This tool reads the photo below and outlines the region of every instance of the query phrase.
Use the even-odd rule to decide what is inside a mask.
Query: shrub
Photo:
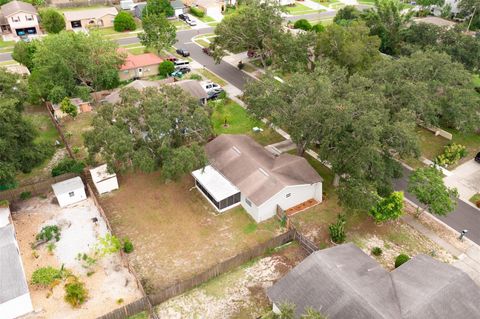
[[[32,194],[31,196],[31,192],[27,191],[23,192],[20,195],[20,199],[22,200],[26,200],[30,198],[31,198]]]
[[[308,20],[304,19],[299,19],[301,20],[297,20],[294,24],[294,28],[297,29],[301,29],[307,31],[311,30],[312,28],[312,26]]]
[[[61,240],[60,239],[60,230],[58,226],[56,225],[51,225],[47,226],[44,226],[41,230],[36,236],[36,239],[42,241],[47,241],[45,242],[52,241],[50,240],[54,239],[57,241]]]
[[[175,69],[174,63],[170,61],[163,61],[159,66],[159,75],[166,77],[173,73]]]
[[[402,215],[403,211],[403,201],[404,197],[402,192],[393,192],[387,197],[382,199],[376,203],[374,207],[370,209],[370,214],[372,215],[376,222],[381,222],[389,220],[393,220],[397,219]]]
[[[78,109],[76,105],[74,105],[68,97],[66,97],[61,101],[60,105],[60,109],[62,112],[67,114],[74,118],[78,115]]]
[[[320,33],[325,31],[325,26],[320,23],[317,24],[312,26],[311,30],[317,33]]]
[[[106,255],[111,254],[118,252],[121,248],[122,246],[120,240],[115,236],[108,233],[104,237],[100,238],[96,248],[98,254],[102,257]]]
[[[34,271],[32,275],[32,284],[42,286],[48,286],[53,283],[56,279],[61,279],[62,277],[62,270],[59,270],[49,266],[50,267],[46,267],[40,268]]]
[[[201,75],[193,73],[193,74],[190,75],[190,79],[200,81],[203,79]]]
[[[479,209],[480,207],[480,200],[477,200],[476,203],[476,205]]]
[[[40,13],[41,23],[44,29],[49,33],[58,33],[65,29],[65,21],[62,14],[59,13],[59,12],[52,8],[48,8],[40,11]]]
[[[194,6],[190,7],[190,13],[193,14],[193,15],[201,18],[205,16],[205,12],[201,9],[197,7],[192,7]]]
[[[114,30],[118,32],[131,31],[135,31],[136,27],[135,21],[132,15],[127,12],[123,11],[119,13],[118,13],[113,22],[114,24]]]
[[[58,176],[67,173],[73,173],[80,174],[83,172],[85,165],[84,163],[67,157],[63,159],[52,169],[51,173],[52,177]]]
[[[467,151],[465,146],[459,144],[453,143],[445,146],[443,154],[440,155],[435,158],[434,162],[438,165],[445,167],[456,164],[460,159],[466,156],[467,156]]]
[[[80,282],[76,277],[74,280],[68,283],[64,286],[66,294],[65,295],[65,301],[69,302],[73,307],[77,307],[79,306],[85,302],[88,296],[88,293],[84,285],[84,283]]]
[[[344,215],[340,214],[337,217],[337,222],[330,225],[329,226],[329,231],[331,240],[335,243],[340,244],[344,242],[346,238],[346,235],[344,227],[346,222],[345,217]]]
[[[410,257],[408,255],[404,254],[401,254],[397,256],[395,260],[395,268],[397,268],[401,266],[403,264],[410,260]]]
[[[129,253],[133,252],[134,248],[132,242],[127,238],[125,238],[123,242],[123,251],[128,254]]]
[[[8,207],[10,204],[8,200],[0,200],[0,207]]]
[[[371,253],[375,256],[380,256],[383,252],[381,248],[379,247],[373,247],[371,251]]]

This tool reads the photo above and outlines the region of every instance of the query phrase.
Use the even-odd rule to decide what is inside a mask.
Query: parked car
[[[201,84],[203,89],[205,90],[207,94],[210,94],[214,92],[218,92],[221,90],[223,90],[220,85],[217,84],[212,82],[204,82]]]
[[[214,100],[218,98],[224,91],[224,90],[220,88],[209,92],[208,94],[207,92],[207,100]]]
[[[171,75],[172,77],[177,78],[182,78],[184,74],[184,73],[179,70],[177,70],[171,73]]]
[[[189,17],[185,14],[179,14],[178,17],[179,19],[184,21],[189,20]]]
[[[183,74],[185,74],[191,72],[191,69],[188,67],[183,67],[179,68],[175,71],[178,71],[182,73]]]
[[[181,68],[188,67],[189,67],[190,63],[189,61],[185,60],[177,60],[173,62],[174,64],[175,69],[177,70]]]
[[[193,20],[190,19],[185,21],[189,26],[196,26],[197,24],[195,20]]]
[[[186,57],[190,56],[190,54],[188,50],[182,49],[180,48],[176,50],[176,53],[184,57]]]
[[[480,163],[480,152],[476,154],[478,155],[475,156],[475,161],[479,163]]]

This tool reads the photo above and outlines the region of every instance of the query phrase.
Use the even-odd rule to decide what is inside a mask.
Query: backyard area
[[[207,269],[213,265],[267,240],[284,231],[276,220],[271,220],[258,224],[239,206],[221,214],[217,213],[212,206],[194,187],[193,180],[189,175],[177,182],[165,182],[159,173],[145,174],[138,173],[134,174],[121,175],[119,181],[120,189],[100,199],[117,237],[127,237],[133,242],[135,249],[129,257],[131,263],[141,277],[147,292],[153,292],[155,288],[165,287]]]
[[[34,309],[37,313],[36,318],[62,319],[67,318],[94,318],[141,298],[141,293],[133,276],[123,264],[118,253],[109,254],[102,257],[96,257],[95,261],[77,256],[84,255],[95,256],[92,252],[98,244],[101,238],[105,238],[108,232],[105,222],[91,199],[63,208],[59,207],[51,192],[42,196],[15,203],[12,216],[16,231],[16,234]],[[86,301],[74,308],[64,300],[66,295],[65,288],[69,282],[79,282],[84,283],[87,294]],[[58,227],[58,240],[53,239],[46,243],[38,245],[37,235],[43,232],[46,226]],[[56,276],[53,281],[46,282],[48,277],[43,274],[41,285],[33,274],[36,270],[51,267],[60,271],[63,275]]]
[[[227,99],[226,102],[216,102],[212,103],[213,110],[212,119],[213,128],[216,135],[225,134],[248,134],[259,143],[265,146],[271,144],[279,142],[285,139],[271,128],[266,126],[263,122],[249,115],[246,110],[232,100]],[[263,132],[254,132],[253,127],[263,128]]]
[[[255,259],[231,271],[213,279],[186,293],[171,299],[155,308],[161,318],[206,318],[212,319],[235,318],[258,318],[271,310],[271,305],[266,294],[266,289],[283,276],[292,268],[305,258],[305,254],[302,248],[295,243],[291,243],[276,249],[271,253],[261,258]]]
[[[64,135],[73,151],[74,155],[78,160],[82,160],[86,158],[88,154],[86,149],[84,145],[83,133],[91,129],[92,120],[95,115],[95,112],[89,112],[85,113],[79,113],[75,119],[68,117],[63,118],[61,124]]]

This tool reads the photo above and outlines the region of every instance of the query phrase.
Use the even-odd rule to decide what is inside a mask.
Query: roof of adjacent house
[[[79,189],[83,189],[84,185],[80,177],[75,177],[52,185],[55,194],[62,194],[70,192]]]
[[[156,55],[152,53],[146,53],[138,55],[134,55],[127,52],[127,55],[124,63],[120,68],[120,70],[127,70],[159,64],[163,62],[163,59]]]
[[[74,21],[88,19],[98,19],[103,17],[107,15],[112,15],[116,16],[118,13],[117,9],[114,7],[109,7],[105,8],[96,8],[92,9],[80,10],[67,11],[63,12],[64,15],[67,21]]]
[[[198,81],[190,79],[191,80],[183,80],[171,83],[168,85],[173,85],[177,86],[181,88],[186,92],[187,92],[192,96],[199,99],[206,99],[208,96],[206,92]]]
[[[28,287],[22,266],[22,262],[17,245],[13,226],[11,224],[0,228],[0,270],[1,268],[0,277],[0,304],[8,301],[28,293],[29,292]]]
[[[180,9],[185,8],[185,4],[180,0],[174,0],[176,1],[171,1],[170,4],[171,5],[173,9]]]
[[[35,8],[32,4],[20,1],[11,1],[1,6],[1,13],[6,17],[7,17],[18,12],[24,12],[33,14],[37,15],[37,11]]]
[[[427,255],[419,255],[391,272],[386,271],[373,259],[353,244],[350,243],[315,252],[308,257],[270,288],[266,294],[278,306],[285,302],[295,303],[296,307],[296,315],[300,316],[308,307],[312,307],[330,319],[344,318],[369,319],[413,319],[456,318],[478,318],[480,313],[480,289],[467,274],[452,266],[435,260]]]
[[[206,152],[211,165],[216,169],[241,191],[243,195],[258,206],[262,204],[287,186],[312,184],[323,181],[322,179],[303,157],[287,154],[282,154],[276,157],[268,151],[249,136],[245,135],[236,135],[222,134],[206,145]]]

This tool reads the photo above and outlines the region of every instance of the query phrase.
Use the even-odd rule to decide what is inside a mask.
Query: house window
[[[20,22],[20,18],[18,18],[12,17],[12,21],[15,22]]]
[[[289,198],[291,195],[291,193],[287,193],[286,196],[286,198]]]
[[[248,204],[251,208],[252,204],[247,197],[246,199],[245,197],[245,201],[247,204],[247,206]]]
[[[74,197],[74,192],[69,192],[69,197]]]
[[[33,20],[33,16],[29,15],[31,16],[25,16],[27,21],[32,21]]]

